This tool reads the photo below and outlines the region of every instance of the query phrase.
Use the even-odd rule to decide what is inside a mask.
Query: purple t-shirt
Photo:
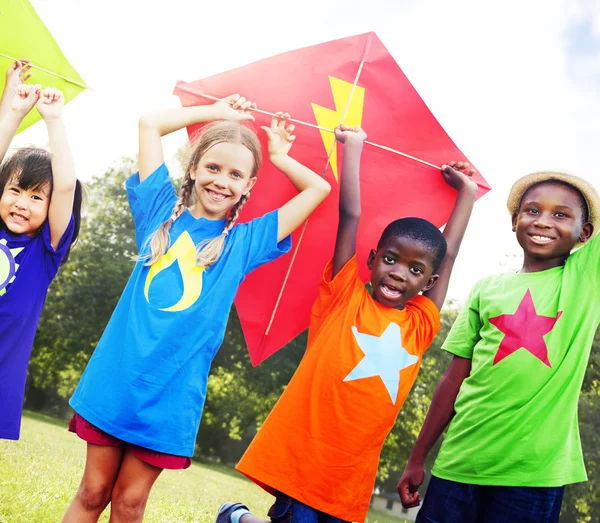
[[[28,363],[35,334],[49,285],[55,276],[70,244],[74,228],[73,217],[55,252],[51,245],[49,223],[46,221],[40,234],[33,236],[12,233],[6,229],[0,230],[0,438],[15,440],[19,438],[21,417]]]

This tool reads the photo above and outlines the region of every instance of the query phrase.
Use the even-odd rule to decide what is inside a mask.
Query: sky
[[[289,50],[374,30],[447,132],[492,186],[492,190],[477,202],[450,284],[449,298],[463,302],[473,284],[483,276],[520,267],[519,247],[512,232],[505,202],[511,184],[522,175],[542,169],[560,169],[585,177],[600,189],[600,171],[596,157],[600,135],[600,3],[596,0],[508,0],[493,3],[476,0],[305,0],[293,2],[265,0],[217,2],[178,0],[163,2],[132,0],[84,2],[80,0],[31,0],[34,7],[74,67],[91,87],[66,106],[65,121],[80,178],[87,182],[123,158],[137,153],[137,120],[142,113],[162,108],[179,106],[179,99],[171,94],[177,80],[192,81]],[[45,127],[39,123],[15,137],[15,145],[47,144]],[[182,130],[163,139],[169,168],[178,169],[174,153],[188,138]]]

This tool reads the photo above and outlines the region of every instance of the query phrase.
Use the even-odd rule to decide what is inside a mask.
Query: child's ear
[[[376,251],[375,249],[371,249],[367,262],[367,265],[370,271],[371,270],[373,269],[374,260],[376,255]]]
[[[434,285],[440,276],[437,274],[433,274],[429,279],[427,283],[423,288],[421,292],[426,292],[430,290]]]
[[[194,182],[196,178],[196,168],[191,168],[190,171],[190,177]]]
[[[254,186],[257,180],[257,177],[255,176],[253,177],[252,177],[248,180],[246,189],[243,194],[246,195],[249,193]]]
[[[515,212],[512,216],[512,231],[515,232],[516,232],[517,224],[518,213]]]
[[[591,222],[587,222],[583,224],[579,237],[579,242],[584,243],[589,240],[592,236],[594,231],[594,227],[592,223]]]

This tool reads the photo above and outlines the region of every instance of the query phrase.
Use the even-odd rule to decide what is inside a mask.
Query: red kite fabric
[[[375,33],[368,33],[288,52],[192,83],[178,82],[175,91],[184,106],[214,103],[202,95],[218,97],[239,93],[257,103],[258,108],[271,112],[286,111],[296,119],[331,130],[344,119],[344,124],[364,127],[370,142],[408,154],[438,166],[453,159],[467,159],[439,124]],[[309,219],[305,229],[300,228],[293,235],[294,247],[290,253],[250,274],[239,289],[235,302],[252,362],[256,366],[308,327],[311,306],[315,299],[322,271],[333,252],[338,219],[339,180],[342,148],[334,144],[333,133],[298,123],[295,132],[297,137],[291,151],[293,157],[325,177],[333,185],[331,194]],[[357,246],[361,278],[366,282],[370,274],[365,264],[369,250],[375,248],[383,228],[394,219],[418,215],[440,227],[447,222],[457,193],[445,184],[438,170],[390,151],[367,144],[363,150],[361,169],[361,190],[362,214]],[[297,193],[288,180],[266,160],[250,199],[243,209],[240,219],[246,221],[279,207]],[[478,198],[490,189],[486,181],[477,173]],[[267,124],[270,117],[256,113],[257,126]],[[266,137],[259,131],[266,155]],[[191,126],[188,131],[191,136],[200,126]]]

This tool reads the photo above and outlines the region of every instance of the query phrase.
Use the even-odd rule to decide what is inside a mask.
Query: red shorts
[[[128,450],[139,459],[146,463],[159,468],[175,470],[188,468],[191,464],[191,460],[189,457],[179,456],[162,453],[131,444],[116,438],[108,434],[81,417],[76,412],[69,422],[68,429],[72,432],[76,433],[79,437],[90,444],[114,447],[121,447]]]

